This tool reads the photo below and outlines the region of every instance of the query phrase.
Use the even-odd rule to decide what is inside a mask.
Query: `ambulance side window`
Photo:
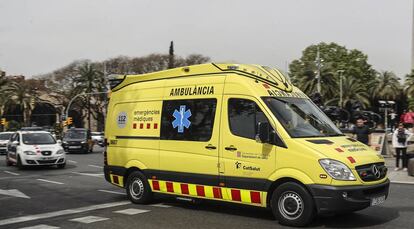
[[[245,99],[235,99],[233,98],[228,100],[228,107],[229,121],[230,129],[232,134],[238,136],[251,139],[255,139],[257,131],[257,126],[259,122],[268,122],[267,118],[261,110],[254,101],[249,100]]]
[[[211,139],[214,123],[217,101],[216,99],[193,99],[189,100],[169,100],[163,101],[161,132],[161,140],[171,140],[194,141],[208,141]]]

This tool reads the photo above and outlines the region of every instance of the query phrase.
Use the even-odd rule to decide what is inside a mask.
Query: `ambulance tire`
[[[153,198],[153,194],[147,179],[146,178],[142,173],[138,171],[134,171],[128,176],[126,186],[126,190],[128,198],[130,201],[136,204],[147,204],[151,202]]]
[[[313,199],[311,195],[302,185],[292,182],[288,182],[283,184],[282,184],[275,189],[272,195],[271,201],[271,205],[272,211],[276,219],[283,225],[300,227],[305,226],[310,223],[313,219],[315,215],[315,205]]]

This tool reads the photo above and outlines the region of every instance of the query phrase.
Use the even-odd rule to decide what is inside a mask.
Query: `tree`
[[[353,105],[358,102],[365,107],[370,106],[369,95],[367,92],[365,87],[361,84],[354,78],[349,76],[343,78],[343,91],[342,104],[339,105],[342,107],[349,107]],[[335,105],[339,104],[339,97],[338,97],[330,99],[325,103],[328,105]]]
[[[102,72],[97,69],[96,65],[86,62],[77,68],[78,76],[74,80],[76,85],[75,90],[81,93],[87,93],[86,97],[87,111],[88,129],[91,129],[91,93],[96,92],[103,92],[105,88],[105,80]]]
[[[394,73],[388,71],[384,71],[384,72],[378,74],[375,82],[376,85],[373,92],[376,99],[377,100],[381,99],[382,100],[395,100],[399,97],[399,93],[401,89],[401,86],[399,80]]]
[[[405,78],[404,86],[404,90],[407,95],[408,96],[412,98],[413,96],[414,98],[414,68],[409,75],[408,73]]]
[[[322,60],[321,75],[321,92],[322,96],[326,101],[339,96],[339,75],[337,74],[338,70],[345,70],[342,74],[345,77],[350,77],[354,78],[356,82],[365,85],[369,84],[375,80],[375,70],[367,63],[368,57],[360,51],[355,49],[349,50],[344,46],[341,46],[335,43],[330,43],[328,44],[323,42],[316,45],[312,45],[305,48],[300,59],[292,61],[289,67],[289,75],[292,80],[292,82],[309,95],[316,92],[316,79],[315,79],[317,68],[316,59],[318,46],[320,52],[320,56]]]
[[[168,68],[171,69],[175,67],[174,58],[174,45],[173,41],[171,41],[169,49],[169,55]]]
[[[3,90],[7,95],[8,100],[6,102],[5,106],[14,106],[20,109],[23,113],[23,121],[25,126],[30,126],[30,121],[31,113],[34,107],[35,102],[37,97],[36,92],[37,88],[33,87],[28,83],[24,81],[19,82],[17,81],[11,81]]]

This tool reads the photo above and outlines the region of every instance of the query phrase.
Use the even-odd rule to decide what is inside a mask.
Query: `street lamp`
[[[346,71],[344,70],[338,70],[336,71],[338,75],[339,73],[340,87],[340,92],[339,107],[342,108],[343,98],[343,73]]]

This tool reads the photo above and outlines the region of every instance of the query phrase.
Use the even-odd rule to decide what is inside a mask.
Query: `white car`
[[[0,154],[6,154],[7,152],[7,145],[11,136],[14,132],[0,132]]]
[[[66,164],[66,155],[61,145],[49,132],[43,131],[18,131],[12,135],[8,144],[8,151],[6,157],[6,164],[9,166],[16,164],[19,168],[23,168],[24,166],[55,165],[59,168],[64,168]]]

